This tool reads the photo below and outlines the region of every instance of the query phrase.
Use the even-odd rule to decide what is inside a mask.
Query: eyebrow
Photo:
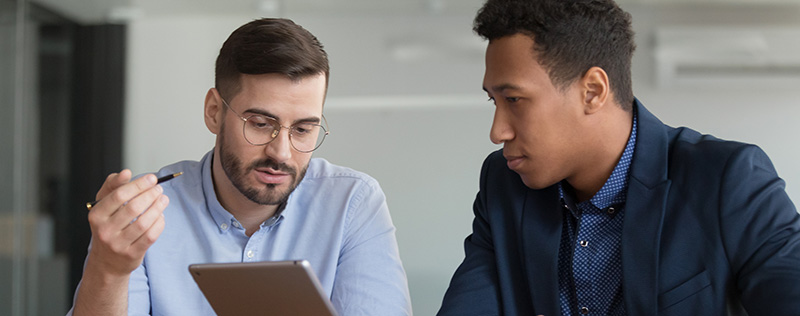
[[[503,84],[497,85],[491,87],[491,90],[495,92],[502,92],[506,90],[521,90],[521,87],[518,86],[513,84],[507,83]],[[489,91],[485,86],[481,88],[488,93]]]
[[[280,118],[276,115],[264,110],[256,108],[251,108],[244,111],[243,115],[247,113],[262,115],[268,117],[272,118],[280,122]],[[309,117],[305,118],[298,119],[292,122],[292,125],[300,123],[312,123],[317,124],[321,122],[321,119],[318,117]]]

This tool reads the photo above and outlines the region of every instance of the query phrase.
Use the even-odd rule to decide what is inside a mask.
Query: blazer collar
[[[637,142],[631,165],[628,194],[625,209],[625,219],[623,225],[622,250],[623,284],[624,301],[627,313],[631,315],[657,315],[658,277],[659,252],[662,226],[669,188],[671,183],[667,176],[668,170],[669,139],[666,126],[645,108],[639,101],[635,100],[634,107],[638,114]]]
[[[522,263],[525,270],[533,308],[536,315],[560,315],[561,311],[559,305],[558,290],[558,252],[561,239],[562,223],[563,219],[562,212],[563,205],[560,203],[557,185],[541,190],[528,190],[525,199],[520,231],[522,235]]]

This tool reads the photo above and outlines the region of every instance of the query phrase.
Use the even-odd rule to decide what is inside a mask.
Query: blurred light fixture
[[[282,6],[282,2],[278,0],[258,0],[255,4],[255,8],[261,15],[266,16],[280,16]]]
[[[754,84],[797,84],[800,80],[800,42],[800,28],[755,27],[665,27],[657,30],[655,51],[657,82],[658,86],[665,87],[676,85],[683,85]]]

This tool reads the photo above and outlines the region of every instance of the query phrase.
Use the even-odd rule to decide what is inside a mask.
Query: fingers
[[[129,169],[125,169],[118,173],[113,173],[108,175],[105,181],[99,191],[97,192],[95,200],[100,200],[108,194],[120,186],[130,181],[132,174]]]
[[[157,179],[152,173],[131,181],[129,171],[124,171],[117,175],[110,175],[101,191],[108,188],[115,188],[96,204],[89,213],[89,220],[93,234],[92,261],[99,271],[113,275],[121,275],[130,273],[140,264],[147,250],[156,240],[164,229],[164,221],[163,212],[170,201],[163,193],[163,188],[156,184]]]
[[[112,191],[103,197],[92,209],[90,213],[90,222],[94,216],[96,221],[104,221],[131,200],[141,194],[146,190],[151,189],[156,183],[156,177],[152,174],[148,174],[130,182],[118,186]],[[108,180],[108,188],[116,185],[113,183],[124,179],[125,175],[122,172],[117,178]],[[145,210],[152,200],[140,208],[137,215]],[[134,216],[128,219],[133,220]]]
[[[157,233],[155,236],[147,235],[149,230],[151,230],[158,221],[163,221],[163,212],[170,200],[164,195],[160,195],[149,207],[145,212],[140,215],[133,221],[128,223],[126,227],[121,230],[121,237],[125,240],[127,240],[134,244],[139,239],[144,238],[143,242],[147,247],[154,242],[155,238],[148,243],[148,237],[158,237]]]
[[[109,228],[116,230],[121,230],[127,227],[131,222],[135,220],[144,213],[162,196],[163,190],[160,185],[156,185],[140,193],[119,207],[116,212],[110,214],[107,220]]]
[[[144,232],[131,246],[131,250],[135,252],[144,253],[157,239],[159,237],[165,226],[165,222],[164,217],[161,212],[159,214],[154,222],[147,231]]]

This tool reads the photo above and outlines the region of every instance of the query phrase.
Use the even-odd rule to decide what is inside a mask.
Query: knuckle
[[[105,231],[103,230],[99,230],[96,235],[97,239],[103,243],[108,243],[110,238],[109,234]]]
[[[153,244],[158,238],[163,230],[164,225],[164,221],[162,217],[159,217],[156,221],[150,228],[145,235],[146,240],[149,244]]]
[[[149,197],[154,200],[158,197],[161,193],[160,189],[156,186],[155,186],[151,188],[147,191],[148,198]]]
[[[90,227],[95,227],[99,224],[100,220],[98,217],[98,212],[88,212],[87,219],[90,225]]]
[[[126,216],[127,217],[132,219],[135,218],[141,214],[141,212],[139,209],[139,202],[138,204],[135,200],[128,203],[124,208],[123,206],[123,211]]]
[[[153,233],[148,233],[143,237],[148,245],[155,243],[155,242],[157,239],[158,235],[157,235]]]
[[[150,180],[152,179],[150,178],[155,176],[149,174],[136,179],[135,184],[137,188],[141,191],[143,191],[148,188],[155,185],[155,181]]]
[[[109,247],[112,252],[119,254],[125,254],[126,250],[126,247],[125,247],[119,243],[113,243],[109,245]]]
[[[140,218],[136,220],[131,224],[136,231],[139,232],[145,231],[148,227],[149,226],[144,219],[140,217]]]
[[[125,202],[127,200],[127,196],[123,190],[114,190],[110,195],[110,199],[117,204],[121,204]]]

